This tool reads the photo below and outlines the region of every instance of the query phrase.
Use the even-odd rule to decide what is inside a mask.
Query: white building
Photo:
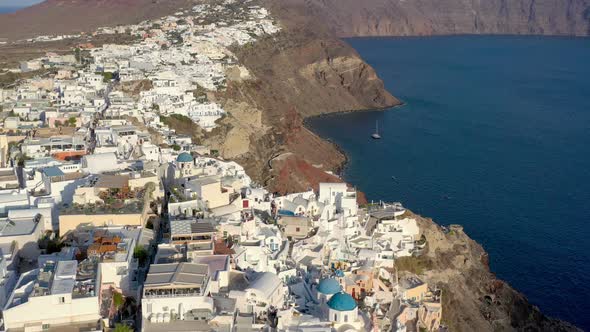
[[[98,296],[96,290],[96,285],[100,276],[96,269],[96,264],[89,261],[84,261],[80,264],[76,261],[61,261],[56,264],[52,262],[46,263],[44,267],[27,272],[21,275],[16,286],[3,310],[4,326],[7,331],[26,329],[32,331],[38,331],[70,326],[96,326],[100,317],[99,310]]]
[[[82,158],[82,169],[86,172],[92,174],[100,174],[104,172],[112,171],[117,170],[124,168],[124,166],[120,165],[117,160],[117,157],[115,153],[104,153],[102,154],[97,154],[87,155]]]
[[[341,212],[349,216],[356,216],[358,208],[357,201],[356,190],[348,188],[347,183],[319,183],[319,202],[329,205],[335,205],[337,212]]]
[[[326,304],[328,308],[328,320],[334,323],[336,327],[348,324],[353,326],[356,325],[358,332],[363,324],[358,315],[358,308],[356,302],[352,296],[344,292],[340,292],[331,296],[330,300]]]
[[[85,231],[76,231],[77,239],[86,241],[77,243],[77,245],[87,247],[87,256],[99,262],[100,273],[101,277],[100,282],[100,289],[113,288],[121,292],[126,296],[138,296],[135,292],[137,289],[137,275],[138,261],[133,257],[133,253],[138,241],[141,230],[140,228],[116,227],[98,227]]]
[[[272,307],[282,309],[285,303],[285,297],[288,292],[287,288],[276,274],[271,272],[263,272],[261,273],[256,273],[250,277],[255,280],[253,280],[244,291],[230,291],[229,298],[236,298],[236,307],[241,312],[250,312],[259,315]]]
[[[207,296],[209,292],[209,266],[205,264],[181,263],[173,263],[169,264],[152,264],[144,284],[142,303],[143,330],[149,330],[149,324],[166,323],[178,320],[210,320],[214,311],[214,303],[212,298]]]

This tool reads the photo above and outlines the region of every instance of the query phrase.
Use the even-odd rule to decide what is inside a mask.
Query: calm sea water
[[[15,12],[20,9],[23,9],[19,7],[0,7],[0,14],[10,13]]]
[[[405,102],[405,106],[384,112],[352,113],[313,119],[309,125],[320,135],[332,139],[348,153],[350,159],[344,177],[374,200],[401,201],[409,208],[442,224],[458,223],[490,253],[492,271],[523,293],[546,314],[573,322],[583,329],[590,330],[590,316],[587,308],[590,303],[590,125],[590,39],[492,36],[458,36],[454,37],[350,39],[349,43],[375,68],[389,90]],[[383,138],[378,141],[370,139],[377,120]]]
[[[19,3],[17,4],[14,0],[12,5],[0,5],[0,14],[11,13],[15,12],[19,10],[30,6],[36,3],[39,3],[45,0],[33,0],[29,1],[24,1],[23,3]]]

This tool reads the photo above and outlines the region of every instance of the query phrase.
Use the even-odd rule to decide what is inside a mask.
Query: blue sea
[[[30,6],[34,4],[41,2],[45,0],[29,0],[31,1],[26,1],[17,4],[15,1],[11,1],[14,3],[11,5],[6,4],[4,5],[0,5],[0,14],[12,13]]]
[[[12,13],[17,11],[18,10],[23,8],[17,7],[0,7],[0,14]]]
[[[399,201],[415,212],[434,219],[441,224],[461,223],[468,234],[484,246],[490,254],[492,270],[525,295],[546,314],[569,321],[586,330],[590,330],[590,182],[590,39],[578,38],[496,36],[453,36],[420,38],[363,38],[347,40],[377,72],[389,90],[404,102],[404,106],[385,111],[342,114],[313,119],[309,126],[321,136],[332,139],[346,151],[350,159],[344,171],[344,178],[368,195],[369,200]],[[377,120],[382,140],[373,140],[369,137],[375,130]]]

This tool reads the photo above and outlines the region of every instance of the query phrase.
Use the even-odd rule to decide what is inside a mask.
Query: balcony
[[[202,296],[203,295],[200,288],[192,288],[188,289],[144,289],[144,297],[153,298],[162,298],[177,297],[181,297]]]

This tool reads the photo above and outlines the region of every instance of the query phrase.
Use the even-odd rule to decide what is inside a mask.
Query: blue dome
[[[278,210],[278,212],[279,215],[290,216],[295,216],[295,215],[292,211],[282,209]]]
[[[338,269],[335,271],[335,275],[338,277],[344,277],[344,272],[342,270]]]
[[[193,158],[192,157],[189,153],[183,152],[176,158],[177,162],[193,162]]]
[[[321,280],[317,288],[318,292],[325,294],[335,294],[341,291],[341,287],[337,280],[333,278],[328,278]]]
[[[327,303],[328,307],[334,310],[341,311],[347,311],[354,310],[357,306],[356,302],[352,296],[344,292],[340,292],[333,295]]]

